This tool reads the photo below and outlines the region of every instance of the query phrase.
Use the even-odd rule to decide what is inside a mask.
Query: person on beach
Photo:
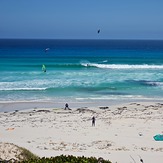
[[[92,126],[95,126],[95,117],[93,115],[92,120]]]
[[[66,109],[70,110],[68,103],[66,103],[65,106],[65,111]]]

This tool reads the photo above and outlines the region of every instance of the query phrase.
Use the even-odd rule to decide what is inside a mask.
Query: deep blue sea
[[[128,40],[40,40],[0,39],[0,101],[9,101],[56,100],[68,99],[73,100],[99,100],[103,99],[107,100],[144,99],[162,99],[163,95],[163,41]],[[42,65],[46,66],[46,72],[42,72]]]

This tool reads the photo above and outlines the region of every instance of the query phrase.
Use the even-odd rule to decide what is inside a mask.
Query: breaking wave
[[[136,65],[120,64],[105,64],[89,63],[82,63],[81,65],[85,66],[86,67],[94,67],[106,69],[163,69],[163,65],[150,65],[146,64],[142,65]]]

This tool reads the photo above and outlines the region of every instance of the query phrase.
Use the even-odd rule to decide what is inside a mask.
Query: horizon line
[[[105,39],[103,38],[0,38],[0,40],[94,40],[99,41],[97,40],[101,41],[99,40],[117,41],[115,40],[119,41],[117,40],[128,41],[163,41],[163,39],[142,39],[144,38],[140,39],[141,38],[135,39],[137,38],[133,39],[135,38],[131,39],[119,38],[120,39],[116,38]]]

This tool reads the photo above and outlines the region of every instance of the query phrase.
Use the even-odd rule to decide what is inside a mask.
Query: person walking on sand
[[[66,103],[65,106],[65,111],[66,109],[70,110],[68,103]]]
[[[93,115],[92,120],[92,126],[95,126],[95,117]]]

